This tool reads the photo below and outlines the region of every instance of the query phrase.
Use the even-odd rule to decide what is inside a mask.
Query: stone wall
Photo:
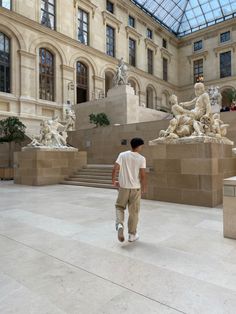
[[[51,150],[30,149],[25,151],[15,153],[14,156],[15,167],[14,170],[14,181],[16,184],[20,184],[37,186],[44,185],[57,184],[61,182],[65,178],[69,176],[78,170],[87,165],[87,156],[86,152]]]
[[[162,120],[160,121],[146,122],[135,124],[116,126],[111,126],[94,128],[69,132],[69,142],[72,146],[77,147],[81,150],[86,150],[88,153],[88,163],[99,164],[112,164],[115,160],[116,156],[122,151],[124,151],[130,148],[129,142],[132,137],[142,137],[145,141],[146,144],[142,153],[146,156],[148,165],[152,166],[153,154],[149,146],[147,145],[149,140],[157,138],[160,130],[168,128],[169,120]],[[230,124],[228,131],[228,138],[234,141],[236,148],[236,112],[225,112],[221,114],[221,119],[226,123]],[[124,140],[128,141],[126,145],[121,145],[121,142],[125,143]]]

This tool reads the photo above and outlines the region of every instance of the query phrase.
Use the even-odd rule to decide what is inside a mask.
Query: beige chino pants
[[[128,233],[131,234],[136,234],[138,221],[139,217],[140,205],[141,193],[141,189],[133,189],[119,188],[119,190],[117,200],[115,205],[116,207],[116,229],[119,223],[120,224],[124,225],[125,211],[127,204],[128,206],[129,215],[128,222]]]

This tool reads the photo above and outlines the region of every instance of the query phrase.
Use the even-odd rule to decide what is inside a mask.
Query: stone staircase
[[[85,167],[69,177],[62,181],[61,184],[70,185],[91,187],[104,188],[114,189],[114,187],[112,184],[112,171],[113,165],[94,165],[90,164]]]

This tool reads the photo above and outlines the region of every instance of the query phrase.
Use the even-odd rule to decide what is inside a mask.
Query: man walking
[[[112,181],[113,185],[119,187],[118,197],[116,203],[116,229],[118,232],[118,239],[121,243],[125,240],[124,235],[124,211],[128,205],[129,216],[128,221],[128,230],[129,236],[128,241],[131,242],[138,240],[137,227],[139,215],[140,205],[141,193],[146,193],[146,176],[145,172],[146,164],[146,159],[140,153],[144,144],[143,139],[139,138],[133,138],[130,143],[132,150],[120,153],[114,165],[112,173]],[[119,182],[116,181],[116,176],[119,171]]]

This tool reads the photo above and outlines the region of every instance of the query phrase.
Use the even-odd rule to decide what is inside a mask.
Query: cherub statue
[[[229,124],[224,124],[224,122],[220,119],[220,115],[219,113],[215,113],[213,116],[212,130],[216,137],[225,137],[227,133],[227,129],[229,126]]]

